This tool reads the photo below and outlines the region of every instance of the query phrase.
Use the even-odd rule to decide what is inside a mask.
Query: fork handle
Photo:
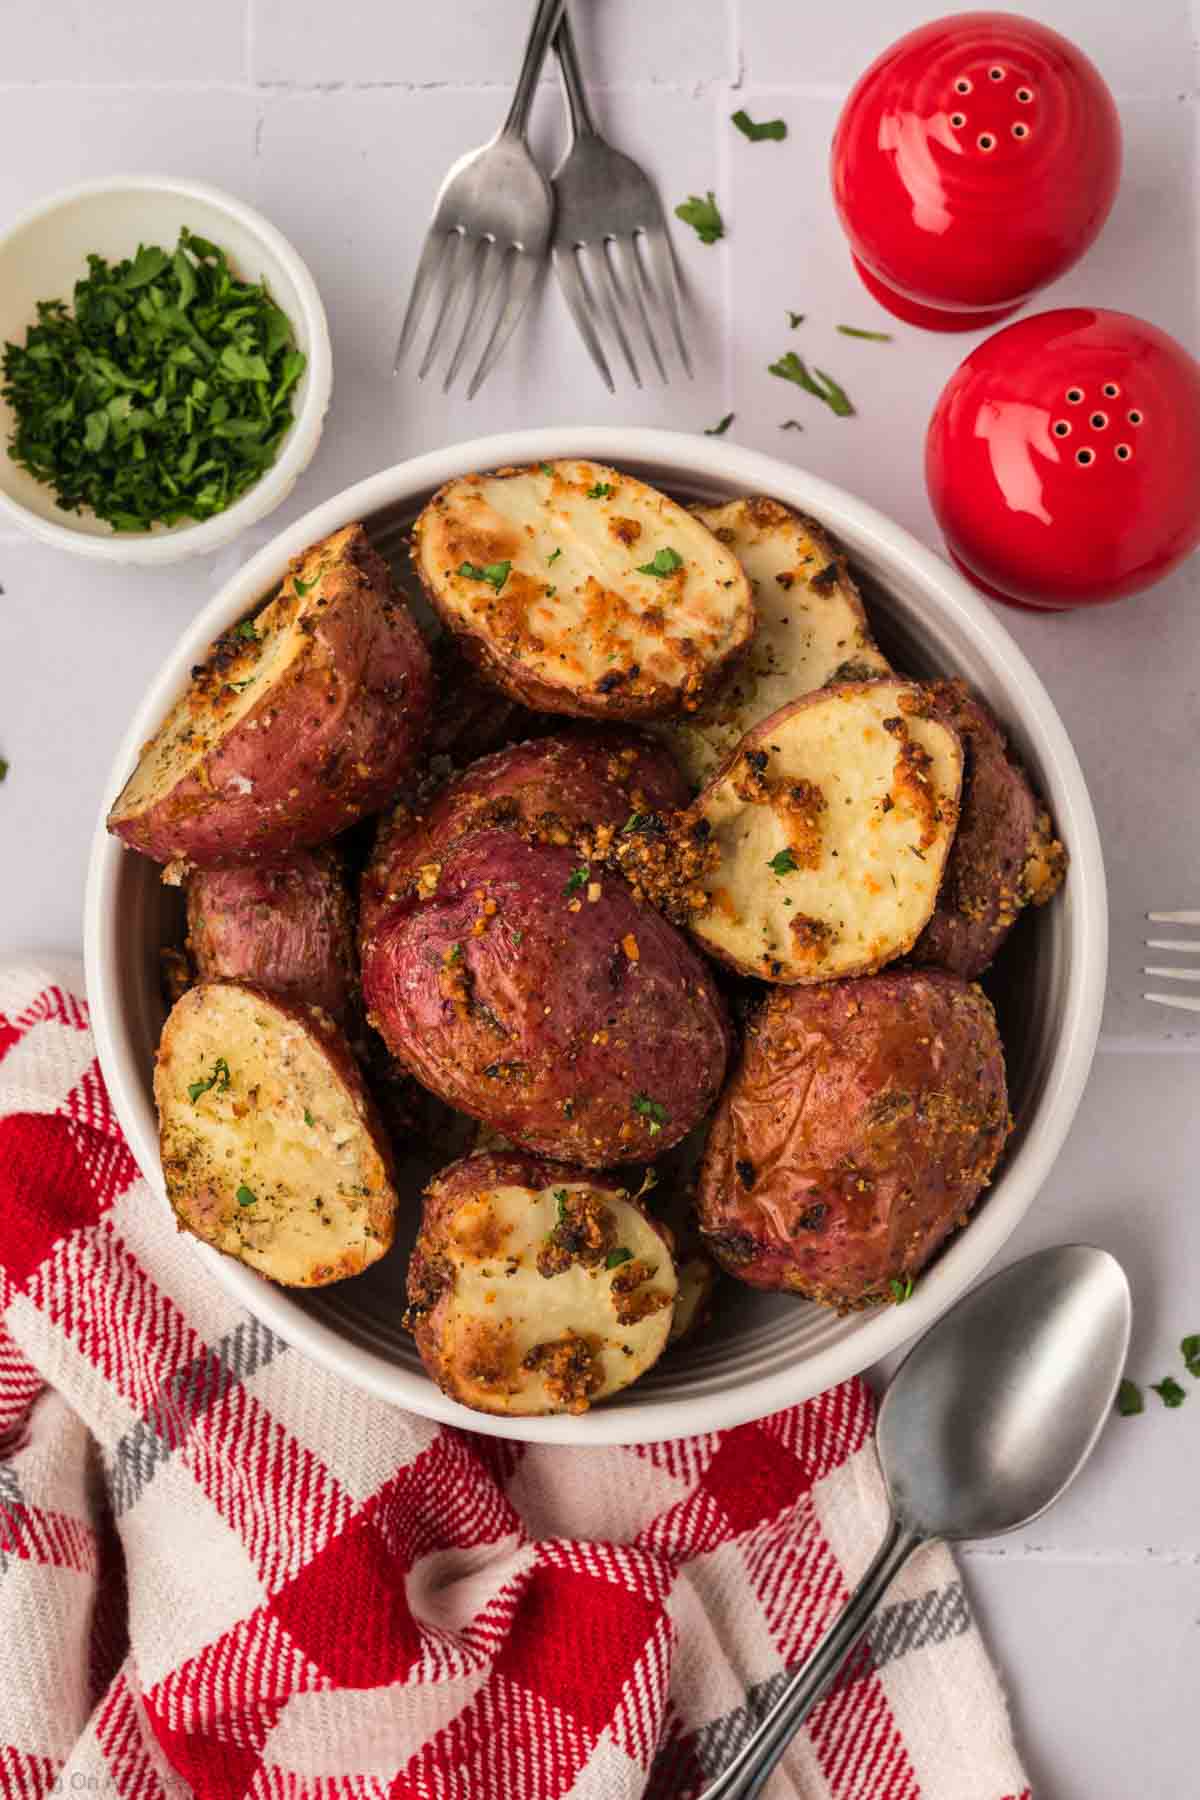
[[[573,139],[597,134],[589,104],[580,66],[569,14],[565,6],[554,42],[566,95]]]
[[[564,10],[565,0],[537,0],[510,109],[501,130],[501,136],[524,137],[536,88],[551,42]]]

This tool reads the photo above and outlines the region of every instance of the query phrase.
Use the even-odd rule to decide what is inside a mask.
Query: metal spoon
[[[875,1441],[891,1509],[890,1525],[881,1549],[835,1621],[729,1768],[703,1794],[700,1800],[755,1800],[787,1745],[867,1628],[889,1584],[916,1550],[933,1539],[955,1540],[993,1536],[1028,1525],[1056,1501],[1085,1463],[1109,1414],[1126,1360],[1131,1322],[1131,1297],[1124,1272],[1111,1254],[1075,1244],[1044,1250],[1012,1265],[964,1297],[919,1341],[898,1370],[881,1405]]]

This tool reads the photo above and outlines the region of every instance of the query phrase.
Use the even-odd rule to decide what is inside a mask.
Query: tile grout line
[[[301,79],[251,79],[249,70],[244,79],[182,80],[151,79],[134,81],[56,79],[0,82],[0,96],[42,92],[118,92],[127,93],[220,92],[246,95],[302,97],[395,91],[409,93],[510,94],[511,82],[406,81],[401,79],[308,81]],[[690,80],[592,81],[588,85],[598,93],[636,94],[673,93],[699,100],[711,92],[728,89],[797,98],[843,101],[853,84],[851,78],[838,82],[755,83],[746,79],[744,67],[739,67],[735,83],[727,71]],[[1177,88],[1113,91],[1118,103],[1171,100],[1195,106],[1200,97],[1200,90],[1193,86],[1181,96]],[[244,57],[253,56],[252,0],[248,0],[247,24],[243,49]],[[538,86],[553,85],[547,77]]]
[[[1008,1547],[981,1542],[954,1545],[955,1554],[965,1562],[1030,1563],[1060,1567],[1087,1567],[1136,1568],[1150,1566],[1169,1568],[1200,1568],[1200,1548],[1148,1546],[1144,1548],[1104,1547],[1073,1549],[1061,1546],[1024,1544]]]

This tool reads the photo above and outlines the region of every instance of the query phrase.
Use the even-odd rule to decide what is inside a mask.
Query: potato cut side
[[[754,609],[749,582],[736,556],[692,513],[629,474],[588,461],[567,460],[465,477],[443,487],[418,518],[413,535],[414,562],[433,605],[486,675],[507,692],[539,710],[605,717],[646,718],[695,708],[753,636]]]
[[[182,1227],[278,1283],[314,1287],[358,1274],[391,1246],[397,1200],[383,1138],[347,1045],[324,1013],[245,984],[212,981],[193,987],[177,1003],[164,1026],[154,1077],[163,1172],[170,1202]]]
[[[791,700],[833,682],[862,681],[891,674],[890,665],[874,643],[858,591],[834,545],[816,522],[767,497],[750,495],[715,507],[695,508],[696,516],[738,557],[752,588],[758,623],[753,645],[719,690],[694,717],[659,724],[653,728],[671,748],[686,775],[699,786],[708,781],[750,729]]]
[[[669,1341],[678,1284],[670,1246],[639,1205],[618,1191],[576,1179],[542,1188],[505,1184],[481,1189],[458,1206],[434,1233],[424,1230],[418,1249],[415,1303],[436,1290],[434,1304],[414,1324],[422,1357],[439,1384],[470,1408],[513,1416],[582,1411],[629,1385],[655,1363]],[[595,1223],[595,1252],[572,1253],[570,1230],[577,1215]],[[421,1290],[422,1270],[433,1273],[433,1290]]]
[[[704,947],[742,972],[775,981],[804,984],[873,971],[909,949],[932,913],[956,824],[962,773],[962,748],[955,731],[923,713],[927,702],[919,688],[896,680],[825,688],[783,708],[755,729],[696,802],[694,812],[708,822],[722,860],[708,883],[712,903],[691,925]]]

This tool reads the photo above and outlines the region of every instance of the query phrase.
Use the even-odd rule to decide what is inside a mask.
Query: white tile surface
[[[698,430],[734,409],[733,437],[842,481],[936,543],[920,473],[921,434],[939,388],[977,338],[928,336],[886,320],[857,284],[828,202],[827,148],[843,91],[896,34],[943,9],[892,0],[860,0],[833,13],[809,0],[576,0],[581,43],[604,127],[655,172],[668,206],[712,186],[727,218],[728,240],[709,249],[680,227],[675,236],[690,296],[696,381],[605,395],[554,292],[548,289],[477,402],[389,377],[392,341],[435,187],[449,160],[496,129],[528,17],[527,0],[454,0],[439,7],[397,6],[393,0],[212,0],[202,17],[146,0],[46,0],[9,21],[0,88],[0,223],[49,189],[97,173],[157,168],[193,174],[241,192],[274,218],[312,263],[328,307],[336,351],[334,404],[318,458],[272,526],[385,463],[453,439],[540,421],[641,422]],[[1144,1006],[1138,972],[1144,909],[1200,903],[1196,776],[1200,760],[1200,565],[1194,564],[1152,595],[1086,617],[1004,616],[1050,687],[1083,760],[1099,812],[1112,890],[1113,951],[1104,1044],[1089,1091],[1053,1179],[1006,1254],[1077,1237],[1110,1247],[1129,1269],[1137,1308],[1131,1371],[1146,1383],[1178,1367],[1177,1339],[1200,1326],[1200,1215],[1192,1199],[1200,1156],[1200,1022]],[[1181,1410],[1113,1421],[1089,1470],[1057,1509],[1019,1538],[967,1551],[966,1574],[1008,1681],[1037,1793],[1065,1800],[1180,1800],[1196,1791],[1193,1718],[1200,1609],[1200,1512],[1195,1503],[1200,1386]],[[0,751],[13,765],[0,794],[0,949],[78,944],[87,845],[112,750],[137,696],[182,626],[261,531],[221,558],[154,574],[98,570],[0,535]],[[1083,42],[1122,98],[1127,167],[1116,209],[1098,245],[1043,303],[1101,302],[1146,314],[1195,345],[1197,317],[1196,12],[1182,0],[1043,0],[1038,15]],[[765,371],[791,346],[845,382],[859,415],[843,422]],[[786,143],[749,145],[728,124],[735,107],[789,121]],[[557,89],[547,82],[534,115],[538,154],[552,162],[562,135]],[[857,343],[835,333],[838,321],[894,330],[892,344]],[[793,335],[785,309],[808,315]]]

